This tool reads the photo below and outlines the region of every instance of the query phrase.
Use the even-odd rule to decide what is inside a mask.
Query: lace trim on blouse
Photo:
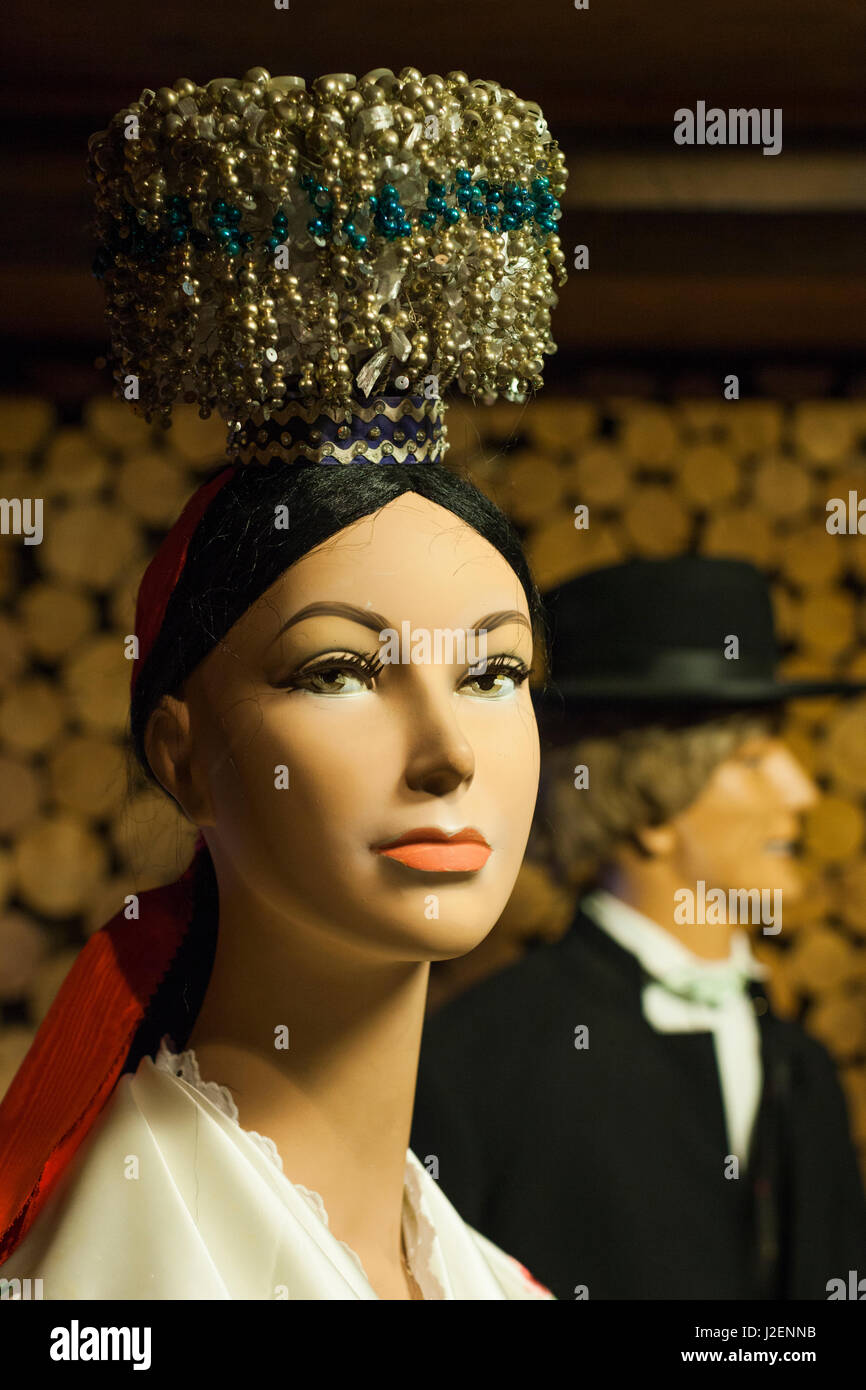
[[[430,1268],[436,1235],[435,1227],[428,1216],[418,1173],[407,1161],[404,1180],[404,1237],[409,1267],[425,1299],[442,1300],[444,1291],[439,1280]],[[273,1140],[254,1131],[240,1127],[238,1108],[229,1089],[219,1083],[202,1080],[197,1058],[193,1049],[175,1053],[171,1047],[171,1039],[166,1035],[162,1039],[154,1061],[156,1068],[177,1077],[206,1097],[219,1111],[233,1122],[285,1176],[283,1161]],[[292,1186],[306,1201],[325,1226],[330,1230],[328,1214],[321,1194],[293,1181]],[[361,1260],[347,1242],[337,1241],[353,1261],[363,1277],[367,1279]]]

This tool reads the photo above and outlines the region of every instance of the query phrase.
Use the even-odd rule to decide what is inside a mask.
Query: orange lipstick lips
[[[407,833],[393,841],[373,847],[374,852],[395,860],[411,868],[427,872],[459,872],[476,871],[483,867],[493,850],[480,832],[466,828],[449,835],[436,828],[425,827]]]

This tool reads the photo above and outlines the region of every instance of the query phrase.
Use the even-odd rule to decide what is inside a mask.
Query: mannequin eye
[[[290,689],[304,689],[318,694],[331,695],[356,694],[373,688],[375,678],[382,670],[383,664],[378,657],[366,656],[356,653],[330,654],[297,672],[286,685]]]
[[[465,690],[476,697],[490,700],[501,699],[511,695],[529,677],[529,668],[517,658],[500,657],[489,660],[483,673],[467,675],[459,689]]]

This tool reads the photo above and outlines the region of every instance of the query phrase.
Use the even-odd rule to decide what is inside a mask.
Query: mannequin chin
[[[474,529],[437,504],[409,492],[305,554],[274,583],[187,678],[180,699],[164,696],[148,725],[148,752],[157,777],[204,833],[216,870],[221,902],[231,900],[233,918],[245,912],[295,935],[312,950],[316,944],[356,964],[444,959],[468,952],[488,934],[510,897],[526,845],[538,787],[539,743],[528,683],[523,676],[533,661],[530,614],[522,584],[503,556]],[[412,660],[378,666],[382,620],[386,628],[424,634],[487,627],[485,674],[472,675],[469,660]],[[466,843],[382,853],[383,846],[422,829],[469,833]]]

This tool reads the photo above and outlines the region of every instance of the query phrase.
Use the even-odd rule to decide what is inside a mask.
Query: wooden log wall
[[[0,400],[0,498],[43,497],[45,540],[28,548],[17,535],[0,535],[0,1095],[14,1072],[82,942],[121,906],[126,895],[173,879],[190,859],[195,832],[168,800],[145,786],[126,749],[129,667],[122,638],[132,631],[136,587],[150,554],[194,487],[223,452],[223,425],[182,409],[169,433],[145,426],[126,406],[105,397],[87,401],[76,424],[60,422],[49,400],[17,397]],[[450,463],[463,469],[516,521],[542,589],[596,566],[635,556],[665,556],[685,549],[749,559],[771,575],[778,631],[791,650],[781,668],[787,675],[866,675],[866,535],[828,535],[825,524],[828,498],[866,497],[866,406],[862,402],[676,399],[667,404],[623,396],[576,401],[542,396],[525,406],[453,404],[449,414]],[[756,947],[769,966],[775,1008],[797,1018],[830,1049],[840,1068],[866,1170],[866,699],[804,701],[790,706],[785,735],[824,793],[807,820],[804,855],[810,888],[801,906],[786,910],[784,933]],[[539,866],[526,864],[502,920],[486,942],[469,956],[433,968],[431,1007],[519,955],[528,937],[556,938],[566,927],[572,907]],[[574,507],[589,507],[589,528],[575,530]]]

